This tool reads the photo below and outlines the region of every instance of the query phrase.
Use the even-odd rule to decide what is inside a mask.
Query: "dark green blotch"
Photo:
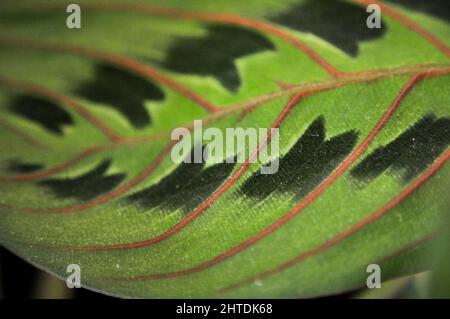
[[[438,119],[433,113],[425,116],[414,124],[395,139],[385,146],[379,147],[361,161],[356,167],[351,170],[350,176],[360,182],[368,183],[387,171],[401,178],[402,183],[408,183],[426,169],[450,144],[450,118],[443,117]]]
[[[240,85],[240,78],[234,60],[243,56],[266,50],[275,50],[274,45],[265,37],[261,34],[251,30],[236,26],[226,25],[207,25],[207,35],[201,38],[189,37],[180,37],[176,39],[168,50],[167,57],[161,64],[164,68],[181,73],[197,74],[203,76],[213,76],[226,88],[231,91],[236,91]]]
[[[18,173],[23,174],[35,172],[42,169],[44,167],[42,164],[32,163],[27,163],[17,159],[13,159],[8,162],[7,166],[7,170],[14,173]]]
[[[160,101],[164,99],[164,94],[162,90],[150,80],[130,71],[109,64],[101,63],[95,66],[95,78],[82,84],[75,90],[75,94],[97,103],[101,103],[118,111],[137,129],[145,127],[151,124],[151,118],[146,109],[144,104],[146,100]]]
[[[225,180],[230,174],[235,164],[223,162],[205,168],[205,163],[193,163],[189,163],[182,162],[176,169],[156,184],[149,187],[129,196],[126,200],[133,203],[137,203],[147,210],[157,207],[161,210],[166,211],[172,211],[180,209],[185,212],[190,212],[213,193]],[[187,156],[193,157],[193,151]]]
[[[430,14],[443,20],[449,23],[450,19],[450,0],[387,0],[387,1],[404,7],[410,9],[423,12],[423,13]]]
[[[268,175],[261,174],[260,171],[253,174],[243,185],[240,192],[259,201],[269,197],[272,193],[294,195],[293,199],[297,201],[303,198],[322,182],[345,159],[355,146],[358,138],[358,133],[354,130],[345,132],[326,140],[325,127],[325,122],[323,117],[319,117],[310,125],[302,136],[297,141],[287,154],[279,159],[279,169],[277,173]]]
[[[73,125],[73,121],[71,115],[57,104],[44,98],[30,95],[19,95],[12,99],[8,107],[10,111],[31,121],[35,122],[44,128],[56,134],[61,135],[63,134],[63,126],[68,125]]]

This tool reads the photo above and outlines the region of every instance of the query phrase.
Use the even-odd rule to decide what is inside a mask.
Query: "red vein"
[[[365,5],[374,4],[379,5],[382,11],[408,28],[421,36],[426,40],[433,45],[448,57],[450,57],[450,49],[443,43],[433,35],[417,24],[405,16],[401,14],[395,10],[375,0],[353,0]]]
[[[250,164],[267,144],[271,137],[270,132],[261,144],[249,158],[231,178],[218,189],[215,193],[199,206],[184,219],[160,235],[141,241],[122,244],[87,246],[64,246],[60,247],[54,246],[52,248],[60,248],[70,250],[103,250],[126,249],[144,247],[150,246],[168,238],[178,232],[200,215],[222,195],[225,191],[231,187],[234,183],[248,168]],[[311,202],[340,176],[365,149],[378,133],[394,112],[402,100],[414,85],[418,81],[427,77],[441,75],[448,70],[436,70],[429,73],[422,73],[414,75],[403,88],[390,107],[377,125],[362,144],[354,151],[328,179],[311,193],[301,204],[305,207]],[[194,269],[206,268],[224,259],[228,258],[256,242],[275,230],[300,212],[289,213],[260,233],[228,251],[205,263],[193,268]],[[290,110],[298,101],[302,97],[323,91],[323,88],[316,90],[301,92],[295,95],[285,107],[275,122],[272,127],[278,127]]]
[[[370,263],[379,264],[381,264],[391,259],[392,258],[397,257],[405,253],[407,253],[423,245],[429,241],[433,239],[432,235],[429,235],[416,241],[403,247],[396,251],[380,258]],[[352,288],[348,288],[348,291],[355,291],[361,288],[361,284],[356,284]],[[219,292],[226,292],[229,290],[232,290],[231,286],[219,290]],[[366,265],[369,264],[368,262]]]
[[[218,22],[247,27],[271,34],[289,43],[302,51],[328,73],[334,77],[340,77],[343,73],[337,69],[312,49],[304,43],[278,27],[269,23],[230,14],[219,13],[197,12],[185,11],[161,6],[142,4],[126,4],[118,3],[92,4],[90,3],[83,5],[83,8],[95,10],[108,10],[121,12],[126,11],[130,12],[143,13],[174,18],[208,22]]]
[[[0,181],[13,181],[18,182],[33,181],[44,178],[62,171],[96,153],[100,151],[110,149],[112,146],[116,148],[123,146],[131,145],[144,142],[158,140],[167,136],[171,133],[169,132],[162,133],[150,136],[135,137],[129,138],[120,138],[114,145],[102,144],[88,148],[76,156],[43,171],[19,175],[13,176],[0,176]],[[203,123],[208,123],[223,116],[233,113],[241,109],[246,109],[246,107],[239,107],[237,108],[231,108],[223,110],[208,117],[203,120]],[[23,138],[28,138],[27,142],[36,146],[43,147],[40,143],[24,133],[13,127],[9,124],[0,119],[0,125],[4,126],[18,134]],[[191,124],[184,127],[190,131],[194,130],[194,126]],[[252,109],[261,104],[256,104],[251,106]],[[239,118],[242,120],[243,116]]]
[[[242,122],[242,120],[255,110],[257,108],[258,104],[255,104],[243,109],[239,117],[238,122],[238,123]],[[293,87],[295,85],[290,85],[285,83],[281,81],[275,81],[275,83],[281,87],[283,89],[289,89]]]
[[[17,48],[32,49],[38,49],[71,54],[82,56],[99,60],[114,64],[151,78],[162,84],[166,85],[173,90],[185,96],[203,108],[210,112],[218,112],[220,109],[216,106],[188,88],[156,70],[148,65],[144,65],[136,61],[121,55],[104,52],[97,50],[84,47],[52,43],[45,43],[39,42],[29,39],[0,39],[0,44],[4,44],[9,46],[13,46]]]
[[[211,19],[238,24],[255,28],[272,33],[292,43],[300,48],[329,72],[334,76],[342,75],[340,71],[333,70],[331,66],[319,56],[303,44],[301,42],[296,44],[288,40],[288,38],[283,36],[283,31],[278,30],[271,25],[261,22],[243,18],[219,14],[200,14],[190,13],[184,17],[188,17],[190,14],[192,18],[198,18],[207,20]],[[449,50],[429,33],[394,11],[381,4],[387,13],[423,36],[429,41],[439,48],[443,52],[449,56]],[[179,87],[177,89],[174,82],[167,81],[167,79],[162,78],[158,78],[157,74],[153,74],[160,81],[170,86],[179,92],[183,94],[183,89]],[[91,50],[79,48],[78,53],[83,53],[86,55],[96,55]],[[120,61],[117,57],[109,54],[104,54],[103,58]],[[414,83],[418,80],[419,76],[415,79],[417,80],[411,79],[411,86],[405,88],[404,96]],[[61,47],[61,51],[77,51],[72,47]],[[128,63],[128,68],[136,70],[133,63]],[[193,97],[189,97],[198,103],[198,98]],[[175,11],[170,14],[179,15]],[[184,92],[185,95],[189,96],[188,92]],[[360,0],[360,2],[368,2],[364,0]],[[299,41],[294,38],[292,39],[299,42]],[[383,125],[381,125],[379,129],[381,129]],[[162,11],[167,10],[162,8]],[[129,60],[135,63],[137,62]],[[217,110],[209,109],[213,111]],[[209,207],[210,204],[206,206]]]
[[[188,269],[165,273],[137,276],[127,279],[130,280],[150,280],[168,278],[172,278],[192,274],[208,268],[242,251],[278,229],[292,218],[298,214],[312,202],[341,176],[364,151],[392,116],[401,103],[402,100],[417,82],[426,77],[423,73],[412,76],[402,89],[391,105],[379,121],[366,138],[347,158],[328,178],[317,187],[303,200],[299,203],[290,211],[275,222],[255,235],[235,246],[224,253],[213,258],[203,263]]]
[[[285,88],[278,91],[274,91],[251,99],[247,101],[235,103],[220,110],[219,112],[211,114],[204,118],[204,122],[211,122],[224,116],[231,115],[242,110],[244,114],[251,112],[255,108],[260,106],[268,102],[285,96],[292,95],[310,90],[323,91],[330,89],[334,89],[348,85],[360,83],[367,83],[388,77],[395,76],[418,73],[443,74],[449,73],[450,68],[445,64],[432,64],[420,65],[382,69],[376,69],[362,73],[347,73],[346,76],[338,80],[328,80],[317,82],[298,84],[289,84],[278,81],[277,84]],[[156,140],[170,135],[170,131],[156,134],[133,137],[123,137],[116,144],[126,145]],[[183,127],[189,128],[189,125]],[[244,112],[248,109],[249,112]]]
[[[141,247],[143,244],[139,242],[137,243],[133,243],[114,245],[102,246],[93,246],[92,248],[89,246],[62,246],[64,247],[53,246],[50,248],[59,248],[87,250],[93,249],[98,250],[106,249],[125,248]],[[51,208],[50,207],[50,212],[62,212],[66,211],[69,212],[86,208],[91,207],[98,203],[88,203],[88,205],[81,205],[59,208]],[[327,85],[323,87],[322,86],[309,88],[302,91],[297,92],[297,94],[306,96],[312,94],[327,90],[337,86],[331,86]],[[422,73],[426,74],[427,77],[432,76],[436,76],[448,73],[450,71],[446,68],[438,68],[436,69],[431,69],[427,71]],[[25,211],[36,212],[44,212],[49,209],[41,208],[42,209],[24,208]],[[108,199],[101,198],[101,203],[105,203]],[[188,224],[183,223],[183,227]],[[171,235],[174,233],[173,231],[169,234]],[[178,232],[181,228],[177,228]]]
[[[27,133],[16,127],[4,119],[0,117],[0,126],[2,126],[11,132],[15,134],[25,141],[27,143],[32,146],[39,148],[50,148],[45,144],[40,141],[37,140],[33,137]]]
[[[418,178],[398,195],[391,200],[387,204],[339,234],[313,249],[301,254],[294,258],[276,267],[262,273],[254,277],[245,280],[233,285],[226,287],[221,291],[226,291],[244,286],[258,279],[262,279],[268,276],[278,273],[302,262],[313,256],[325,251],[330,248],[334,247],[338,243],[359,231],[382,217],[406,199],[424,184],[445,164],[450,157],[450,150],[448,150],[442,155]]]
[[[408,244],[400,249],[394,252],[384,256],[378,259],[375,263],[380,264],[390,259],[397,257],[414,249],[432,240],[433,239],[433,235],[429,235],[420,239]]]
[[[0,84],[21,88],[25,90],[30,91],[57,101],[71,108],[97,128],[106,136],[112,141],[114,142],[118,141],[121,137],[99,119],[77,102],[65,95],[48,89],[38,85],[28,82],[17,80],[5,78],[0,76]]]

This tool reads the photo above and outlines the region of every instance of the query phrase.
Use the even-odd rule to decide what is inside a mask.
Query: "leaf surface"
[[[258,5],[245,1],[141,1],[131,2],[92,1],[79,3],[82,10],[82,29],[66,29],[65,1],[26,1],[16,5],[2,4],[0,15],[0,145],[0,244],[37,266],[65,278],[68,264],[80,264],[83,286],[114,295],[128,297],[306,297],[327,295],[365,286],[367,264],[380,263],[387,279],[424,269],[421,256],[409,253],[432,238],[449,203],[444,198],[449,189],[450,166],[446,164],[450,154],[450,62],[450,26],[444,12],[449,12],[446,1],[364,1],[258,1]],[[173,128],[185,127],[192,131],[197,119],[203,119],[203,129],[210,128],[279,128],[280,153],[278,174],[261,175],[261,162],[252,163],[273,137],[270,132],[257,147],[247,146],[243,163],[227,163],[227,156],[214,163],[173,163],[170,154],[175,143],[170,137]],[[382,29],[367,29],[366,5],[376,2],[382,9]]]

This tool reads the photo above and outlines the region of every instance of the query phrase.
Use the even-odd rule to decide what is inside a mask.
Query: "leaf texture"
[[[131,2],[81,1],[82,29],[66,29],[65,1],[26,1],[16,5],[3,4],[0,13],[0,179],[0,244],[24,259],[63,278],[68,264],[80,264],[82,285],[109,294],[125,297],[307,297],[328,295],[365,286],[367,264],[379,262],[387,279],[422,269],[423,259],[419,253],[433,237],[444,213],[448,209],[450,138],[450,82],[448,5],[446,1],[287,0],[283,1],[218,1],[142,0]],[[202,119],[204,128],[279,128],[280,168],[276,175],[261,175],[262,163],[253,161],[274,136],[269,133],[257,148],[247,147],[244,163],[229,163],[225,157],[217,163],[173,163],[170,154],[175,142],[170,139],[172,129],[183,127],[193,131],[193,120]],[[382,29],[367,29],[366,5],[376,2],[382,9]]]

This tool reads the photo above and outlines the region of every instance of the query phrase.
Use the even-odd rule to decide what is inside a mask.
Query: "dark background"
[[[41,298],[50,297],[44,295],[42,296],[36,291],[39,284],[48,277],[44,272],[27,263],[4,248],[0,246],[0,273],[1,277],[0,284],[0,290],[3,294],[3,298],[8,299],[18,299]],[[114,299],[102,294],[93,292],[83,288],[73,289],[63,288],[59,297],[59,298],[82,299]],[[64,283],[61,285],[57,283],[59,287],[66,284]],[[51,297],[57,297],[52,295]]]

